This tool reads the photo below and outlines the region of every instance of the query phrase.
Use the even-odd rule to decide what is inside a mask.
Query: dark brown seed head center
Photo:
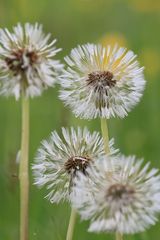
[[[88,74],[87,85],[91,85],[97,87],[97,86],[102,87],[106,87],[106,86],[110,87],[114,87],[116,83],[116,80],[113,79],[113,73],[112,73],[109,71],[94,71],[96,72],[91,72],[93,73]]]
[[[31,66],[35,63],[37,62],[38,58],[37,53],[34,51],[29,51],[25,49],[18,49],[17,51],[13,51],[11,55],[11,57],[7,57],[5,58],[5,62],[6,62],[9,68],[14,74],[15,75],[20,74],[18,73],[23,73],[28,69],[29,65]]]
[[[89,163],[91,160],[89,157],[75,156],[70,158],[66,161],[65,166],[65,170],[69,173],[74,172],[72,173],[77,173],[75,172],[80,171],[85,174],[86,173],[86,169],[89,164]]]
[[[136,190],[132,189],[134,188],[128,185],[119,184],[115,184],[111,186],[110,186],[108,190],[107,191],[106,197],[108,197],[106,198],[110,197],[114,200],[125,199],[123,198],[127,199],[126,198],[128,199],[132,197],[134,195],[135,191]]]

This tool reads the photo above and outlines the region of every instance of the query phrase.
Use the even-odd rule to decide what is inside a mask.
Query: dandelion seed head
[[[143,72],[143,67],[140,67],[138,62],[134,53],[116,45],[114,47],[108,46],[104,47],[100,45],[86,44],[73,49],[70,54],[65,59],[67,66],[68,66],[60,78],[61,89],[60,94],[60,99],[62,99],[66,105],[70,107],[77,117],[89,119],[100,117],[102,118],[121,117],[121,118],[125,117],[140,100],[144,90],[145,82]]]
[[[13,95],[18,100],[22,94],[22,91],[25,97],[32,97],[37,96],[41,94],[43,90],[49,87],[53,87],[56,81],[58,74],[62,70],[63,66],[58,60],[54,59],[56,53],[60,51],[60,49],[56,49],[55,45],[56,39],[49,43],[50,34],[46,35],[43,32],[42,25],[36,24],[32,25],[27,23],[23,26],[17,23],[17,26],[13,27],[13,31],[11,32],[7,29],[0,29],[0,67],[1,71],[0,80],[0,94],[2,95],[9,96]]]
[[[33,167],[34,179],[34,184],[40,187],[46,186],[49,192],[46,197],[52,202],[58,202],[62,200],[71,200],[72,190],[75,183],[75,179],[78,178],[79,174],[80,173],[88,177],[88,168],[92,161],[93,165],[95,161],[105,154],[104,149],[103,140],[98,132],[90,133],[87,128],[82,129],[80,128],[75,129],[73,128],[70,129],[62,128],[62,137],[60,137],[56,131],[53,132],[48,140],[43,141],[41,146],[38,150]],[[110,149],[112,155],[118,151],[113,148],[114,141],[112,139],[110,142]]]
[[[74,186],[72,197],[72,202],[74,206],[79,212],[83,219],[90,219],[91,223],[89,227],[89,231],[94,232],[118,232],[128,234],[132,234],[143,231],[156,223],[158,214],[160,211],[160,176],[157,169],[149,169],[149,162],[145,166],[142,160],[137,159],[133,156],[126,157],[120,154],[113,156],[104,156],[96,162],[94,166],[88,170],[90,178],[81,174]]]

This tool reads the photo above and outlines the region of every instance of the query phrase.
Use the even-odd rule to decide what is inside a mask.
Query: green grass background
[[[70,52],[71,48],[83,43],[90,42],[99,42],[102,38],[104,42],[112,41],[117,41],[122,43],[136,52],[141,63],[145,68],[145,75],[147,83],[144,95],[141,102],[134,109],[125,119],[114,119],[109,121],[109,130],[110,136],[115,138],[116,146],[125,154],[134,154],[141,158],[144,157],[146,161],[150,160],[153,167],[160,167],[160,81],[160,70],[159,66],[160,60],[160,0],[153,0],[85,0],[0,0],[0,27],[10,27],[18,22],[38,22],[43,23],[45,32],[51,32],[53,37],[58,38],[58,47],[62,47],[63,51],[58,55],[62,60],[64,56]],[[20,146],[21,122],[21,103],[14,100],[14,98],[7,98],[0,97],[0,240],[18,240],[19,232],[19,195],[18,168],[15,159]],[[90,130],[100,130],[100,125],[99,120],[87,121],[76,119],[58,98],[58,87],[45,91],[42,96],[31,100],[30,115],[30,165],[31,167],[36,150],[42,139],[47,138],[53,129],[60,130],[61,126],[83,126],[87,125]],[[67,204],[53,205],[44,198],[46,192],[45,189],[39,190],[32,185],[33,181],[31,170],[30,172],[30,240],[64,240],[70,213],[70,206]],[[74,236],[74,240],[107,240],[114,239],[114,236],[109,234],[92,234],[87,232],[88,222],[82,222],[78,218]],[[144,233],[131,236],[125,236],[125,239],[136,240],[148,240],[152,239],[157,240],[160,238],[160,223],[157,224]]]

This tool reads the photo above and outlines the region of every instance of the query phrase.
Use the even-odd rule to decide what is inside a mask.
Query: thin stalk
[[[76,220],[76,216],[77,214],[75,210],[75,209],[72,208],[69,222],[67,233],[66,240],[72,240],[73,236],[74,229]]]
[[[110,151],[109,146],[108,128],[107,125],[107,120],[105,118],[101,118],[101,130],[104,143],[104,149],[107,155]]]
[[[29,152],[29,100],[27,99],[23,96],[22,99],[22,121],[21,150],[21,156],[19,170],[20,190],[20,240],[28,240],[28,214],[29,196],[29,173],[28,168],[29,162],[28,158]]]
[[[107,155],[110,151],[109,146],[109,138],[108,133],[107,120],[103,118],[101,118],[101,130],[104,143],[104,148]],[[116,233],[116,240],[123,240],[123,235],[121,233],[117,232]]]
[[[123,240],[123,235],[121,233],[117,232],[116,235],[116,240]]]

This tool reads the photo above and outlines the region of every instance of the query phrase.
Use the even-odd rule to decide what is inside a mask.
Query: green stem
[[[19,169],[20,189],[20,240],[28,240],[28,213],[29,195],[29,173],[28,168],[29,162],[28,158],[29,150],[29,100],[27,99],[23,96],[22,99],[22,121],[21,150],[21,156]]]
[[[123,240],[123,235],[121,233],[117,232],[116,233],[116,240]]]
[[[104,143],[104,149],[107,155],[110,151],[109,146],[108,128],[107,125],[107,120],[105,118],[101,118],[101,130]]]
[[[108,130],[107,123],[106,119],[102,118],[101,119],[101,127],[102,135],[104,143],[104,148],[107,155],[110,151],[109,147],[109,143]],[[123,240],[123,235],[121,233],[117,232],[116,233],[116,240]]]
[[[76,211],[72,208],[69,222],[67,233],[66,240],[72,240],[73,236],[73,233],[76,220],[76,215],[77,215]]]

